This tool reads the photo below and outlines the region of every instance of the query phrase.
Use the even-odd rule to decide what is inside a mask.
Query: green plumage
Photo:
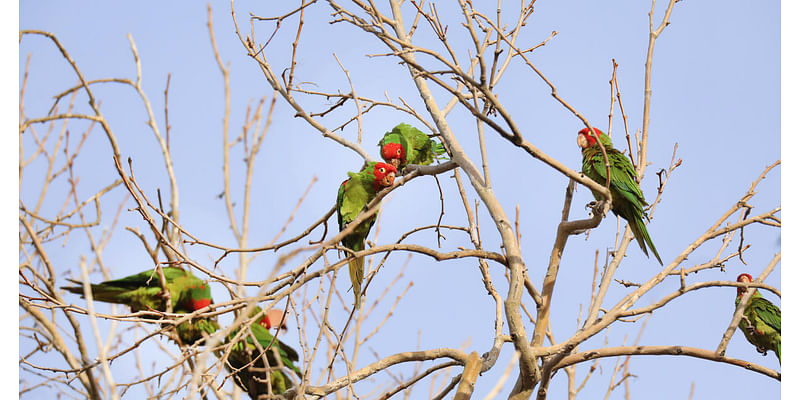
[[[95,301],[128,305],[132,312],[145,311],[166,311],[166,297],[163,292],[160,280],[155,270],[151,269],[143,272],[119,279],[106,281],[98,284],[91,284],[92,296]],[[209,285],[189,272],[177,267],[162,268],[166,282],[166,287],[169,293],[171,306],[174,313],[191,313],[213,303]],[[196,318],[178,325],[176,330],[182,342],[186,344],[192,344],[201,338],[203,332],[210,334],[220,328],[215,319]],[[79,286],[69,286],[61,288],[73,293],[83,296],[83,287],[80,281],[69,280]]]
[[[195,318],[191,320],[181,323],[176,326],[176,331],[182,343],[190,345],[203,338],[204,335],[209,336],[221,328],[215,318]],[[179,314],[184,314],[187,312],[179,312]]]
[[[358,216],[368,203],[373,199],[380,188],[391,185],[396,169],[388,164],[377,162],[370,162],[358,173],[347,172],[350,178],[340,185],[337,195],[337,214],[340,232]],[[352,233],[344,237],[341,242],[343,246],[357,252],[365,249],[365,240],[376,219],[377,213],[358,225]],[[355,299],[355,308],[359,309],[361,301],[361,286],[364,276],[364,256],[349,261],[349,271]],[[391,178],[387,185],[381,174],[391,174]]]
[[[250,325],[250,332],[244,332],[242,337],[234,344],[226,364],[228,371],[237,373],[234,381],[254,399],[261,395],[269,394],[270,385],[273,394],[282,394],[293,385],[291,378],[281,369],[281,365],[291,370],[300,378],[302,378],[302,371],[292,363],[298,361],[299,357],[296,351],[278,339],[273,340],[273,336],[263,324],[267,317],[262,313],[258,320]],[[267,371],[261,353],[255,344],[253,337],[265,352],[269,366],[269,374],[270,384],[268,385],[265,379]],[[238,328],[226,338],[226,344],[233,340],[238,332]],[[263,311],[257,306],[248,316],[252,318]],[[219,351],[216,356],[221,357],[223,352]]]
[[[405,152],[405,156],[396,167],[399,171],[408,164],[429,165],[436,159],[446,159],[446,157],[439,157],[446,152],[444,146],[440,143],[431,139],[426,134],[414,127],[405,123],[401,123],[385,134],[378,144],[381,150],[381,155],[386,162],[390,162],[390,159],[395,157],[395,154],[389,155],[384,150],[384,146],[389,143],[396,143],[401,145]]]
[[[748,341],[755,346],[760,353],[766,355],[768,350],[774,351],[780,362],[781,358],[781,313],[780,309],[764,297],[756,290],[749,300],[748,304],[745,308],[743,316],[739,323],[739,327]],[[743,289],[737,296],[735,304],[738,306],[743,292]]]
[[[627,221],[639,246],[648,257],[648,246],[662,266],[663,263],[651,239],[644,222],[644,207],[648,205],[636,180],[637,175],[629,159],[622,153],[613,147],[611,140],[607,135],[595,128],[597,134],[605,149],[610,167],[610,181],[609,188],[612,198],[612,211]],[[597,183],[605,186],[607,178],[607,172],[602,150],[593,137],[589,137],[588,129],[582,129],[579,135],[579,145],[581,141],[580,136],[586,137],[583,148],[582,172]],[[593,191],[594,196],[598,201],[603,198],[601,194]]]

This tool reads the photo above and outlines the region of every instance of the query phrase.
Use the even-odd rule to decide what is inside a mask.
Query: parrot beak
[[[395,177],[395,172],[389,172],[381,181],[381,183],[383,187],[387,187],[393,185],[393,184]]]
[[[393,158],[390,160],[390,164],[394,166],[395,168],[399,170],[399,166],[401,162],[402,161],[398,158]]]
[[[750,283],[753,281],[746,275],[742,275],[736,280],[739,282],[746,283]],[[747,288],[742,287],[738,287],[737,290],[737,297],[741,297],[747,290]]]
[[[584,149],[588,147],[588,141],[584,135],[585,134],[579,134],[577,138],[577,145],[578,143],[579,147],[584,148]]]

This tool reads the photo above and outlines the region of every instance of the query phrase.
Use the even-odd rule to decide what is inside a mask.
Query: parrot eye
[[[382,173],[382,174],[386,172],[385,168],[381,167],[380,169],[379,167],[379,172]]]
[[[399,148],[397,151],[397,152],[398,157],[401,153],[401,151]]]

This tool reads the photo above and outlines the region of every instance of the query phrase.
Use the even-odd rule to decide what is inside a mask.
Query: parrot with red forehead
[[[629,159],[622,153],[613,147],[610,137],[605,134],[597,128],[592,128],[596,137],[589,132],[587,127],[578,132],[577,143],[582,149],[582,173],[601,185],[605,186],[607,178],[607,172],[602,150],[598,143],[598,139],[605,149],[610,167],[610,177],[609,188],[612,198],[612,210],[615,214],[627,220],[635,238],[639,246],[649,258],[647,247],[651,249],[659,263],[664,265],[652,241],[644,223],[644,215],[643,208],[648,205],[636,180],[638,176],[635,171]],[[604,198],[601,194],[593,191],[594,197],[598,200]]]
[[[341,232],[360,214],[367,204],[374,199],[378,191],[393,184],[397,170],[393,165],[381,162],[370,162],[358,173],[348,172],[349,179],[341,184],[338,191],[336,206],[339,228]],[[377,213],[357,226],[353,232],[343,238],[341,242],[343,246],[356,252],[365,249],[365,240],[376,219]],[[361,298],[361,286],[364,276],[364,256],[349,260],[349,272],[354,291],[356,309],[360,308]]]
[[[260,307],[256,307],[248,316],[257,319],[250,326],[249,332],[245,332],[233,346],[227,360],[226,367],[229,371],[236,374],[234,381],[254,399],[259,398],[260,395],[281,394],[294,385],[291,379],[284,371],[283,367],[290,369],[301,379],[303,373],[293,363],[299,361],[299,355],[295,350],[273,336],[268,329],[278,328],[282,318],[285,319],[283,311],[274,309],[263,312]],[[265,377],[266,370],[263,358],[253,339],[258,342],[266,357],[269,365],[269,385]],[[226,344],[233,340],[240,330],[236,329],[226,339]],[[225,351],[217,350],[217,356],[221,358]],[[281,325],[280,329],[285,329],[285,325]]]
[[[739,323],[739,327],[748,341],[755,346],[758,352],[766,356],[768,350],[772,350],[781,361],[781,312],[779,308],[761,295],[757,289],[756,289],[745,308],[743,316]],[[744,273],[737,277],[738,282],[750,283],[754,280],[751,275]],[[735,304],[738,306],[743,295],[748,289],[744,287],[738,287]]]
[[[378,144],[380,148],[381,157],[400,171],[408,164],[429,165],[441,155],[445,153],[445,149],[442,144],[429,138],[430,137],[413,126],[403,123],[401,123],[385,134]]]
[[[166,311],[166,297],[163,291],[159,277],[155,270],[151,269],[143,272],[119,279],[107,281],[91,285],[92,296],[94,300],[103,302],[128,305],[132,312],[145,311]],[[167,267],[162,268],[173,312],[181,314],[192,313],[213,303],[209,285],[189,272],[177,267]],[[202,338],[204,332],[209,335],[220,329],[216,319],[196,318],[177,325],[176,330],[182,342],[190,345]],[[83,287],[81,281],[69,280],[79,286],[69,286],[61,288],[73,293],[83,296]]]

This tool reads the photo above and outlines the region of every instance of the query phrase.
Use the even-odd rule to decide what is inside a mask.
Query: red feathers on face
[[[392,165],[385,163],[381,162],[377,162],[374,168],[373,173],[377,179],[381,179],[390,173],[395,173],[397,172],[396,168]]]
[[[271,329],[273,327],[277,327],[280,323],[282,318],[284,314],[282,310],[272,309],[267,312],[259,322],[260,325],[267,329]],[[287,328],[286,323],[285,318],[280,328],[286,330]]]
[[[382,147],[381,152],[382,157],[384,160],[399,159],[401,160],[401,164],[405,163],[406,159],[406,154],[404,148],[398,143],[388,143]]]
[[[195,312],[196,311],[211,304],[211,299],[201,299],[197,300],[191,299],[192,308]]]
[[[740,282],[749,283],[754,281],[752,276],[746,273],[741,273],[737,278],[737,282]],[[738,294],[740,295],[745,292],[748,289],[743,287],[738,287],[737,290]]]
[[[393,184],[395,175],[397,171],[393,165],[381,162],[377,162],[374,167],[373,174],[375,178],[373,182],[373,188],[377,191],[383,187],[391,186]]]
[[[597,139],[592,135],[590,133],[588,128],[582,128],[578,133],[579,135],[584,137],[586,141],[586,147],[582,146],[582,147],[587,148],[593,146],[597,141]],[[595,128],[593,128],[594,132],[599,138],[602,133],[599,129]]]

